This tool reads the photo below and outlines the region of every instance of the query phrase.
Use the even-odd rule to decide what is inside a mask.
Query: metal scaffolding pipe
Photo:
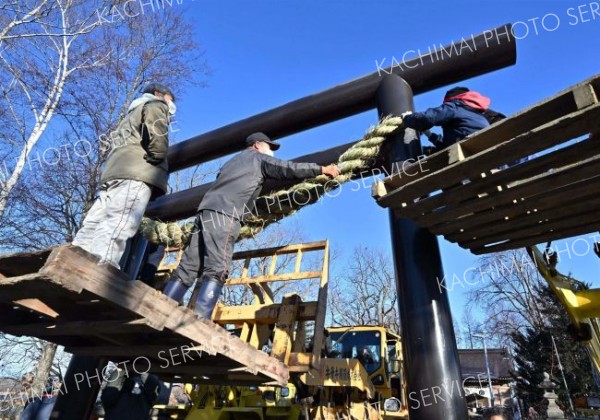
[[[263,131],[274,139],[280,138],[353,115],[374,108],[376,104],[376,90],[385,72],[379,70],[371,74],[345,83],[316,94],[308,96],[262,113],[208,132],[171,146],[168,153],[170,171],[176,171],[221,157],[244,149],[244,137],[256,131]],[[396,65],[386,68],[385,73],[391,71],[406,80],[411,86],[415,95],[502,68],[516,63],[516,44],[511,32],[511,25],[507,24],[494,29],[485,31],[477,36],[472,35],[444,47],[405,62],[391,63],[389,57],[387,63]]]

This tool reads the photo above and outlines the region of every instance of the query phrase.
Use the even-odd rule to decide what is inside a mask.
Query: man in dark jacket
[[[175,112],[174,95],[167,87],[157,84],[152,84],[146,87],[142,96],[132,102],[125,117],[110,137],[112,149],[101,177],[99,196],[87,214],[74,240],[73,244],[97,256],[101,263],[108,263],[118,267],[127,240],[137,232],[148,202],[151,198],[165,193],[167,189],[168,173],[167,157],[168,141],[168,128],[170,119]]]
[[[152,407],[156,402],[165,387],[155,375],[144,373],[143,374],[131,373],[127,376],[124,370],[119,369],[115,369],[111,374],[107,382],[106,387],[102,390],[101,399],[105,414],[104,420],[149,420]]]
[[[443,136],[432,134],[429,139],[439,151],[463,139],[469,135],[490,125],[485,113],[489,109],[490,99],[465,87],[455,87],[446,92],[443,103],[440,107],[430,108],[423,112],[407,113],[403,114],[403,122],[405,126],[420,131],[428,130],[434,126],[441,126],[443,130]]]
[[[244,216],[250,214],[257,198],[266,179],[291,180],[308,178],[323,174],[334,177],[340,174],[336,165],[322,166],[311,163],[297,163],[273,158],[273,152],[281,146],[262,133],[254,133],[245,140],[248,148],[230,160],[222,167],[218,176],[200,204],[195,222],[196,229],[190,243],[185,250],[180,263],[164,290],[166,295],[177,301],[181,301],[185,293],[197,277],[200,279],[200,290],[196,301],[195,312],[201,317],[210,319],[230,270],[234,244],[238,237]]]

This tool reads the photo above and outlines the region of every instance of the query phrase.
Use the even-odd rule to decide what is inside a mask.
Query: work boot
[[[222,282],[209,278],[203,278],[200,287],[194,310],[195,313],[199,316],[206,319],[211,319],[212,313],[220,296],[223,286]]]
[[[178,278],[174,280],[169,280],[163,291],[163,294],[176,301],[180,303],[182,300],[185,294],[188,290],[188,287],[183,284]]]

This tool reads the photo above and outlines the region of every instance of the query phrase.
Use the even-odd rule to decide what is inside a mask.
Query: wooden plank
[[[264,283],[280,281],[286,281],[303,280],[317,278],[321,276],[321,271],[304,271],[306,272],[292,273],[285,273],[270,275],[264,275],[255,277],[239,278],[231,278],[226,281],[226,286],[240,285],[252,283]]]
[[[318,367],[324,342],[324,332],[325,326],[328,285],[329,271],[329,243],[327,240],[324,252],[321,279],[317,302],[318,302],[316,317],[314,325],[313,344],[313,356],[311,364],[312,367]]]
[[[244,259],[250,256],[251,258],[267,257],[276,254],[288,254],[296,252],[299,250],[306,252],[320,250],[325,247],[325,241],[319,241],[310,243],[298,244],[254,250],[243,251],[237,252],[232,255],[234,260]]]
[[[277,260],[278,254],[274,254],[271,258],[271,260],[268,272],[267,274],[272,277],[275,273]]]
[[[199,319],[189,310],[183,311],[173,311],[166,321],[165,326],[174,332],[197,342],[210,354],[220,353],[246,366],[253,372],[261,372],[265,375],[279,382],[282,386],[286,384],[289,378],[289,373],[286,367],[280,362],[257,350],[237,337],[230,334],[217,325],[207,320]]]
[[[452,156],[453,152],[450,148],[446,148],[423,158],[419,157],[414,163],[409,161],[397,162],[396,165],[397,169],[396,173],[385,178],[382,181],[386,191],[384,195],[410,182],[420,178],[426,174],[434,172],[446,166],[453,158]]]
[[[478,153],[505,141],[557,119],[568,113],[574,112],[580,109],[577,103],[573,92],[580,86],[592,85],[597,93],[599,76],[595,76],[575,86],[564,90],[549,98],[535,104],[506,119],[500,121],[470,137],[460,142],[461,146],[465,152],[471,155]],[[429,174],[446,166],[449,160],[448,152],[444,150],[431,155],[421,163],[424,167],[429,168],[428,172],[420,170],[417,163],[407,167],[408,171],[416,172],[416,176],[409,178],[388,177],[384,181],[389,190],[396,189],[409,182],[413,182]],[[503,163],[507,163],[516,159],[507,160]]]
[[[526,228],[514,229],[507,234],[499,235],[499,239],[492,239],[497,236],[493,236],[491,241],[484,238],[462,242],[459,245],[470,248],[479,248],[485,245],[507,240],[515,241],[537,235],[559,231],[585,223],[589,224],[600,223],[600,214],[597,208],[592,206],[582,209],[578,212],[571,215],[539,224],[534,224]]]
[[[292,336],[297,318],[299,304],[301,300],[299,295],[295,294],[284,297],[281,308],[279,312],[279,318],[275,326],[272,351],[271,355],[285,364],[289,359],[292,348]]]
[[[50,323],[46,322],[23,324],[19,324],[5,325],[1,327],[2,331],[10,334],[31,336],[48,337],[63,335],[76,335],[83,336],[109,332],[116,335],[156,331],[150,328],[144,319],[130,321],[126,320],[120,321],[90,321],[52,322]]]
[[[464,160],[466,157],[464,150],[460,143],[455,143],[448,148],[448,160],[447,164],[449,165]]]
[[[78,318],[82,320],[91,320],[101,317],[108,319],[122,318],[131,312],[108,301],[98,298],[98,296],[86,291],[74,284],[62,284],[58,283],[48,276],[34,273],[26,275],[1,279],[0,284],[2,291],[0,295],[0,301],[11,303],[16,300],[37,298],[65,318]]]
[[[25,299],[15,300],[14,303],[18,305],[29,309],[49,317],[51,318],[55,318],[59,316],[59,313],[43,302],[38,299],[31,298],[29,299]]]
[[[301,352],[305,351],[306,343],[306,326],[304,321],[298,321],[297,326],[294,337],[294,340],[292,348],[292,352]],[[288,362],[289,364],[289,357]]]
[[[600,153],[600,143],[588,139],[569,146],[495,173],[487,177],[474,180],[468,184],[460,186],[420,200],[401,210],[403,217],[415,217],[432,211],[439,207],[446,206],[477,197],[481,193],[500,186],[504,190],[510,182],[520,179],[529,178],[533,175],[538,175],[547,171],[551,168],[557,168],[580,161],[583,156],[591,156]]]
[[[109,265],[99,265],[90,263],[89,256],[86,252],[76,247],[62,246],[54,250],[40,273],[60,280],[62,285],[69,285],[85,289],[133,313],[147,318],[152,327],[158,330],[163,328],[165,320],[173,311],[178,306],[176,302],[168,298],[161,293],[139,281],[131,281],[119,270]]]
[[[152,327],[158,329],[167,328],[175,333],[204,346],[211,353],[220,353],[247,366],[254,372],[260,372],[284,385],[290,376],[284,365],[251,347],[210,321],[198,318],[187,308],[177,307],[177,303],[139,281],[126,281],[123,274],[106,266],[90,265],[83,251],[69,246],[57,248],[53,251],[42,271],[46,274],[73,284],[84,283],[86,289],[105,299],[110,300],[140,316],[147,318]]]
[[[546,232],[535,236],[531,236],[526,238],[512,241],[508,241],[503,243],[486,247],[476,248],[471,249],[472,252],[477,255],[514,249],[543,243],[576,236],[600,230],[600,222],[591,224],[588,223],[576,226],[573,226],[557,232]]]
[[[289,370],[292,372],[305,372],[309,370],[311,365],[313,361],[313,354],[304,352],[291,352],[288,363]]]
[[[276,323],[280,315],[282,304],[264,304],[260,305],[218,306],[213,317],[213,322],[223,324],[242,323],[249,322],[265,324],[271,324]],[[297,319],[302,321],[315,320],[317,309],[317,302],[303,302],[298,305]]]
[[[28,253],[16,253],[0,257],[0,273],[6,277],[14,277],[37,272],[45,263],[52,250],[46,249]]]
[[[576,137],[590,133],[600,117],[600,103],[582,110],[569,114],[556,121],[544,125],[484,151],[469,157],[462,161],[434,172],[430,173],[391,192],[379,200],[379,204],[385,207],[399,207],[404,203],[410,203],[416,198],[426,195],[435,190],[447,187],[460,182],[484,171],[501,166],[507,162],[513,161],[557,145]]]
[[[498,209],[500,206],[507,205],[512,207],[514,200],[520,200],[548,191],[560,188],[570,184],[596,176],[600,171],[600,156],[594,156],[575,165],[564,167],[550,173],[546,173],[529,179],[519,185],[488,196],[462,203],[455,204],[434,213],[430,213],[413,219],[421,226],[428,227],[451,221],[465,215],[494,208]]]
[[[528,199],[524,206],[511,206],[500,205],[495,207],[466,217],[455,219],[454,220],[430,227],[431,233],[447,235],[458,234],[464,231],[464,227],[468,226],[469,230],[474,229],[485,229],[496,222],[507,218],[511,219],[517,217],[526,215],[536,210],[540,211],[555,208],[557,203],[565,202],[570,200],[574,197],[585,197],[589,194],[600,194],[600,176],[591,178],[544,192]]]
[[[582,109],[593,104],[597,103],[598,101],[594,87],[590,84],[584,84],[573,89],[574,98],[576,105],[578,109]]]
[[[181,342],[178,346],[152,345],[147,344],[143,345],[130,346],[119,346],[111,345],[84,347],[66,347],[65,351],[78,355],[100,356],[121,357],[148,357],[156,360],[178,358],[183,359],[183,354],[181,346],[186,346],[191,347],[190,343]],[[191,351],[194,355],[202,352],[198,350],[196,351]]]
[[[600,196],[596,194],[582,198],[577,196],[570,197],[572,201],[561,204],[557,202],[555,207],[543,211],[531,212],[520,217],[496,222],[486,228],[472,229],[457,235],[449,235],[447,239],[455,242],[459,242],[470,248],[477,247],[490,243],[513,238],[516,232],[523,230],[528,230],[535,226],[538,229],[544,229],[549,222],[559,220],[580,214],[586,214],[592,208],[596,209],[600,207]]]
[[[303,251],[299,249],[297,252],[294,267],[294,273],[299,273],[301,269],[301,267],[303,256]]]
[[[378,180],[374,180],[376,181],[372,184],[371,191],[371,196],[376,199],[378,199],[384,196],[388,193],[386,186],[383,181]]]

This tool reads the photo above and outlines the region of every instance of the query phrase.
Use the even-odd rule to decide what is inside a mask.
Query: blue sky
[[[600,71],[600,15],[598,2],[548,1],[455,1],[451,2],[351,0],[342,1],[282,0],[195,1],[183,0],[188,18],[195,23],[198,40],[206,51],[206,58],[212,71],[206,88],[182,92],[178,105],[178,129],[174,141],[180,141],[375,71],[375,61],[400,57],[407,51],[443,44],[510,22],[516,23],[517,49],[517,65],[460,83],[492,98],[492,107],[507,114],[520,110]],[[352,191],[348,185],[338,197],[328,199],[304,210],[293,218],[301,225],[308,240],[330,239],[333,246],[347,257],[354,247],[368,245],[390,252],[390,237],[386,210],[379,208],[371,198],[369,188]],[[357,139],[378,119],[374,110],[284,139],[278,157],[291,158]],[[599,260],[592,252],[580,257],[563,253],[564,259],[558,267],[600,287]],[[473,265],[475,256],[439,238],[446,275],[460,274]],[[447,87],[415,97],[416,109],[438,105]],[[459,288],[449,294],[454,316],[459,319],[465,302],[464,291]],[[585,245],[580,240],[573,249],[572,242],[554,245],[582,255]]]

